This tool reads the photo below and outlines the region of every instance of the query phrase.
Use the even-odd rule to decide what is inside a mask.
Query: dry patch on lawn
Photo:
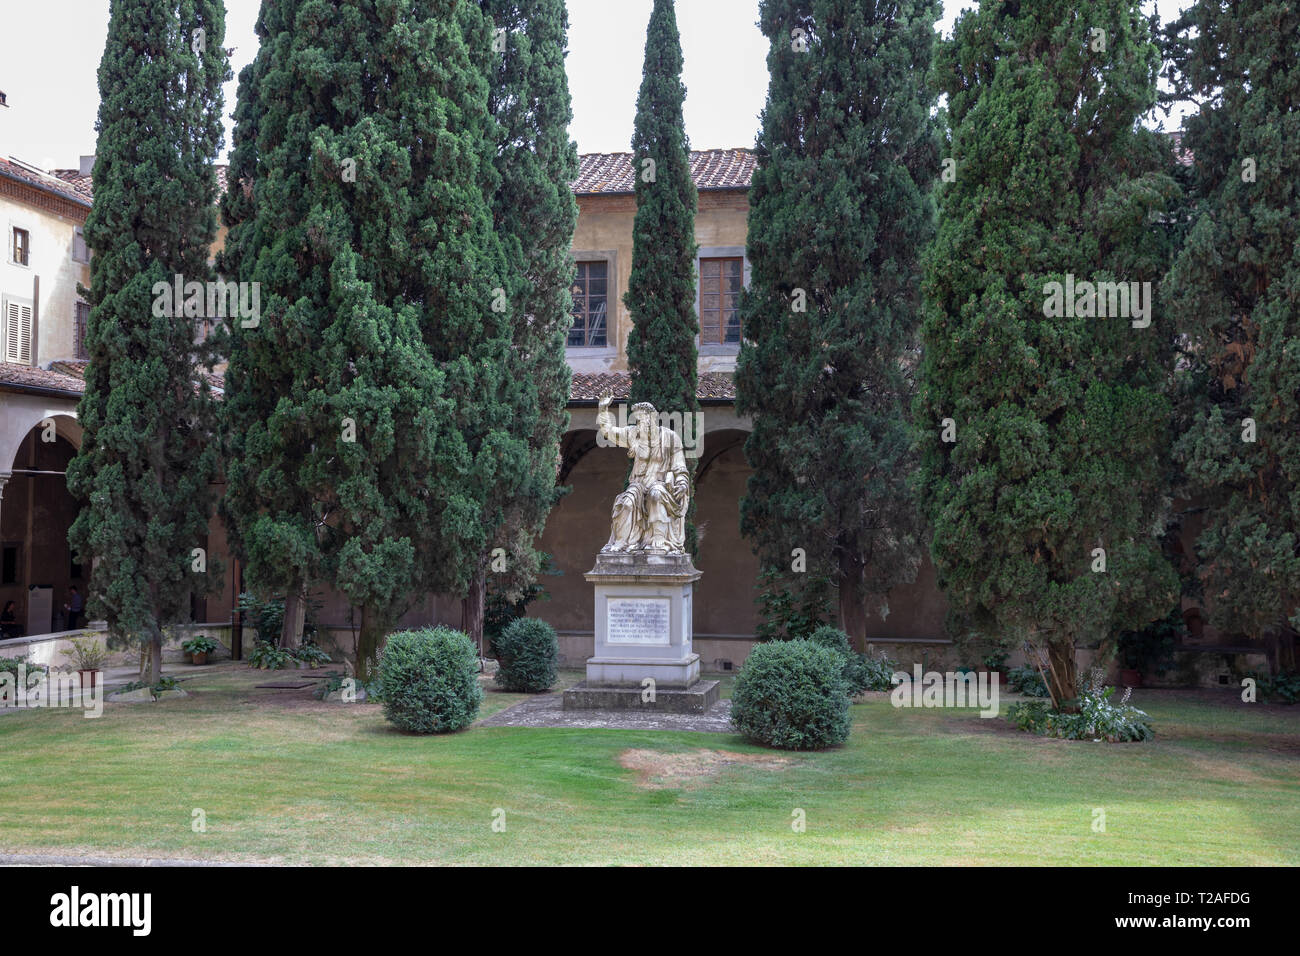
[[[1245,766],[1240,758],[1226,755],[1218,756],[1205,756],[1190,753],[1189,758],[1200,778],[1246,785],[1273,786],[1285,781],[1289,767],[1285,764],[1278,768],[1278,777],[1270,777],[1251,767]]]
[[[773,771],[782,770],[790,764],[790,759],[786,757],[736,753],[728,751],[700,750],[685,752],[665,752],[634,748],[623,751],[619,758],[620,766],[638,773],[638,785],[646,789],[679,789],[708,782],[729,767],[744,766]]]

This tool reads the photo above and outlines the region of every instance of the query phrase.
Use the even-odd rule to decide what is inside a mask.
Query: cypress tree
[[[628,288],[623,300],[634,322],[627,343],[631,403],[649,402],[660,412],[685,417],[699,412],[697,377],[699,323],[695,311],[696,283],[695,217],[697,197],[690,166],[689,143],[685,132],[683,107],[686,89],[680,80],[683,62],[673,0],[655,0],[647,30],[642,78],[635,115],[632,154],[637,209],[633,227],[633,254]],[[686,550],[695,552],[694,499],[692,495],[686,530]],[[696,458],[686,459],[693,476]]]
[[[578,209],[569,184],[577,175],[577,151],[567,132],[572,113],[564,64],[568,21],[563,0],[482,0],[482,7],[492,22],[494,42],[487,52],[488,111],[497,122],[494,164],[498,178],[491,202],[495,229],[512,274],[519,276],[518,302],[512,312],[507,382],[514,433],[525,441],[526,457],[520,468],[497,473],[486,519],[494,530],[490,546],[501,551],[481,559],[466,602],[465,625],[473,640],[482,641],[486,574],[491,574],[498,590],[513,604],[537,579],[542,556],[533,546],[562,490],[556,485],[558,445],[567,427],[570,374],[564,346],[571,321],[572,241]]]
[[[486,198],[493,186],[485,84],[470,47],[491,40],[477,7],[445,0],[367,1],[340,7],[319,0],[264,2],[257,28],[262,41],[257,59],[241,78],[241,105],[226,206],[231,226],[223,268],[262,285],[263,315],[257,328],[233,327],[227,403],[230,458],[227,504],[253,582],[294,595],[320,582],[339,589],[363,612],[355,663],[360,677],[369,675],[387,629],[412,601],[430,590],[463,591],[486,540],[481,496],[502,449],[490,441],[509,414],[495,399],[509,315],[491,311],[504,279]]]
[[[1157,283],[1169,261],[1169,240],[1157,219],[1177,194],[1157,136],[1136,123],[1153,104],[1160,57],[1138,3],[1125,0],[1045,1],[1033,4],[987,3],[963,15],[936,57],[936,72],[949,97],[955,178],[941,191],[939,232],[925,260],[922,386],[918,404],[924,502],[933,525],[932,555],[949,600],[980,632],[1046,649],[1055,704],[1070,708],[1078,693],[1075,647],[1163,617],[1176,600],[1177,579],[1159,549],[1167,502],[1169,325],[1155,301],[1144,320],[1132,302],[1123,314],[1122,304],[1074,282]]]
[[[193,552],[203,543],[211,510],[209,486],[216,468],[211,392],[201,371],[213,361],[208,342],[196,342],[196,312],[171,299],[176,275],[186,284],[209,280],[208,251],[216,232],[214,161],[221,147],[221,84],[231,75],[223,47],[224,7],[218,0],[112,0],[106,46],[97,74],[101,98],[94,169],[95,201],[84,231],[91,251],[91,288],[80,290],[92,306],[86,334],[89,363],[78,417],[84,431],[82,444],[67,473],[68,487],[83,506],[68,535],[83,564],[95,557],[90,590],[90,613],[104,615],[114,639],[138,638],[150,647],[149,680],[160,678],[163,627],[187,618],[191,595],[210,589],[217,567]]]
[[[1295,669],[1295,639],[1300,625],[1300,344],[1300,137],[1300,11],[1283,0],[1243,0],[1230,4],[1197,2],[1169,29],[1177,97],[1199,101],[1200,110],[1187,119],[1182,146],[1192,155],[1193,226],[1169,276],[1173,319],[1188,335],[1180,398],[1186,425],[1177,448],[1196,505],[1203,506],[1204,524],[1197,541],[1200,580],[1213,624],[1225,632],[1275,640],[1274,667]]]
[[[939,5],[931,0],[880,5],[838,0],[764,0],[759,23],[769,42],[770,85],[757,148],[758,162],[751,189],[748,240],[753,279],[742,303],[743,340],[737,373],[737,408],[755,421],[744,449],[754,471],[741,506],[741,529],[755,543],[764,571],[763,625],[767,634],[801,634],[825,615],[834,586],[843,627],[859,647],[866,645],[866,600],[916,576],[920,548],[917,511],[907,485],[911,441],[907,412],[920,302],[919,257],[935,226],[931,190],[939,155],[927,83]]]

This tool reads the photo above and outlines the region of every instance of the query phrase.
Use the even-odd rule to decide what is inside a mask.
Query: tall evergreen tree
[[[572,113],[564,64],[568,24],[564,0],[480,0],[493,25],[495,43],[487,50],[488,110],[497,122],[495,150],[496,186],[492,199],[495,229],[513,273],[520,277],[519,299],[512,311],[511,348],[507,355],[513,430],[526,441],[527,459],[522,468],[497,474],[486,517],[494,532],[489,544],[500,553],[481,558],[466,601],[465,625],[472,638],[481,642],[487,574],[508,601],[517,601],[536,580],[542,559],[534,544],[562,490],[556,485],[558,445],[568,425],[569,370],[564,351],[571,321],[572,241],[578,209],[569,183],[577,177],[577,151],[567,132]]]
[[[1173,320],[1188,334],[1181,393],[1186,427],[1178,442],[1179,457],[1205,522],[1197,542],[1201,578],[1212,623],[1226,632],[1276,640],[1275,667],[1295,669],[1295,640],[1300,627],[1300,190],[1300,10],[1285,0],[1241,0],[1228,4],[1201,1],[1186,11],[1170,30],[1176,96],[1198,102],[1200,111],[1187,118],[1182,146],[1193,157],[1191,194],[1195,202],[1195,222],[1169,276]]]
[[[90,360],[78,416],[84,432],[82,445],[68,470],[68,488],[83,505],[68,537],[84,564],[94,557],[89,610],[105,617],[114,638],[139,637],[150,646],[150,681],[160,679],[163,627],[188,618],[191,595],[207,590],[211,582],[201,555],[212,505],[208,488],[216,470],[211,393],[202,371],[212,360],[207,342],[196,342],[196,316],[174,300],[159,301],[154,285],[171,288],[178,274],[187,283],[209,280],[208,251],[216,233],[214,161],[222,145],[221,85],[231,75],[223,44],[224,8],[220,0],[112,0],[104,55],[97,72],[101,96],[93,177],[96,199],[84,229],[92,253],[90,290],[81,290],[91,305],[86,342]]]
[[[686,89],[681,81],[683,60],[673,0],[655,0],[647,30],[642,81],[638,95],[632,143],[632,156],[637,208],[634,220],[631,274],[624,300],[633,321],[626,347],[631,378],[630,403],[649,402],[661,413],[691,415],[699,411],[697,380],[699,322],[696,315],[695,218],[697,195],[692,177],[683,110]],[[695,552],[694,503],[693,494],[687,518],[686,550]],[[695,458],[687,461],[693,472]]]
[[[1162,617],[1176,600],[1177,579],[1158,549],[1167,505],[1168,325],[1156,302],[1145,320],[1118,302],[1074,282],[1158,282],[1170,255],[1168,238],[1156,220],[1176,192],[1157,136],[1136,122],[1154,103],[1159,54],[1138,3],[1127,0],[1045,0],[1036,4],[986,3],[962,16],[936,58],[937,75],[949,95],[955,180],[942,190],[940,230],[926,257],[923,382],[918,405],[924,500],[933,524],[932,554],[949,600],[982,632],[1047,648],[1053,697],[1066,708],[1078,697],[1075,646]]]
[[[413,600],[430,590],[463,591],[486,541],[482,493],[501,456],[520,457],[491,436],[508,431],[508,409],[496,400],[510,316],[492,311],[504,271],[487,200],[493,185],[485,84],[470,49],[492,39],[476,5],[448,0],[368,0],[340,7],[318,0],[264,2],[258,24],[260,54],[241,78],[241,103],[226,208],[231,226],[223,269],[261,284],[264,309],[257,328],[233,327],[227,406],[231,462],[226,503],[253,582],[296,596],[312,584],[331,584],[363,611],[355,664],[364,678],[372,667],[388,628]]]
[[[919,525],[908,483],[911,438],[907,414],[920,304],[919,257],[935,226],[931,189],[938,162],[938,141],[927,84],[939,5],[931,0],[883,4],[836,0],[763,0],[759,23],[769,42],[770,85],[758,143],[758,162],[750,195],[749,244],[752,278],[742,306],[744,338],[737,373],[737,410],[754,417],[745,453],[754,470],[741,506],[741,528],[756,544],[765,573],[764,611],[768,632],[810,627],[835,586],[842,625],[859,647],[866,645],[868,595],[883,597],[894,584],[914,579],[919,560]],[[777,612],[791,606],[799,623]],[[806,567],[791,557],[800,548]]]

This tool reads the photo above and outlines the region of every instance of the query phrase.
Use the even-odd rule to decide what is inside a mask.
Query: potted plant
[[[97,686],[99,671],[109,656],[107,650],[92,638],[74,638],[69,640],[72,647],[72,657],[83,688],[92,688]]]
[[[182,643],[182,648],[186,653],[190,654],[195,665],[205,665],[209,654],[217,650],[219,646],[215,640],[205,635],[200,635]]]

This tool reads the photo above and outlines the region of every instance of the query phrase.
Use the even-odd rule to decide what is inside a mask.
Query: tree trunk
[[[477,649],[481,659],[484,655],[484,626],[486,591],[486,575],[484,562],[480,562],[470,583],[466,597],[462,601],[462,629],[470,638]]]
[[[840,559],[840,578],[838,583],[839,611],[842,630],[847,634],[852,648],[859,653],[865,653],[866,649],[867,615],[865,607],[865,595],[863,589],[863,565],[852,556],[845,554]]]
[[[149,662],[149,673],[148,680],[151,687],[157,685],[161,678],[163,635],[161,629],[155,624],[150,627]]]
[[[387,627],[387,621],[370,607],[361,607],[361,622],[357,638],[355,670],[358,681],[367,682],[375,678]]]
[[[1079,709],[1078,702],[1079,693],[1078,676],[1074,644],[1072,638],[1047,642],[1047,649],[1050,666],[1046,675],[1054,693],[1058,696],[1058,704],[1064,712],[1077,713]]]
[[[299,647],[305,618],[305,601],[300,588],[295,587],[290,590],[285,599],[285,609],[279,645],[281,649],[292,650]]]
[[[1289,628],[1285,628],[1274,636],[1273,674],[1294,672],[1296,668],[1296,655],[1295,651],[1296,633]]]

